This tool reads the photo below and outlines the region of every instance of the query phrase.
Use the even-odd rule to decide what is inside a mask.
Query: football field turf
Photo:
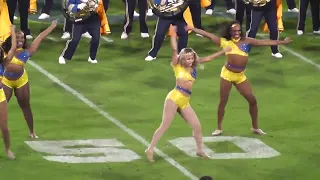
[[[115,43],[108,43],[102,40],[97,58],[98,64],[87,63],[88,56],[89,40],[82,39],[72,61],[65,65],[58,65],[58,58],[65,45],[65,41],[61,40],[61,26],[50,35],[51,39],[46,39],[26,67],[31,85],[31,103],[34,115],[36,132],[40,139],[34,140],[28,139],[28,131],[21,112],[14,97],[9,104],[9,124],[12,136],[12,149],[18,158],[14,161],[7,160],[3,152],[0,155],[0,165],[1,179],[24,180],[42,179],[83,180],[127,180],[142,180],[194,179],[207,174],[218,180],[286,180],[319,179],[320,150],[319,115],[320,86],[319,82],[320,64],[319,47],[320,37],[309,35],[295,36],[295,18],[290,18],[285,21],[286,31],[280,35],[281,40],[289,34],[295,41],[280,49],[285,58],[279,59],[272,58],[270,47],[256,47],[251,51],[246,75],[251,83],[258,101],[260,126],[268,135],[260,136],[251,134],[247,103],[233,87],[226,111],[224,123],[224,135],[220,137],[211,137],[211,133],[216,127],[216,109],[219,98],[219,74],[226,57],[222,57],[205,65],[205,70],[198,70],[198,78],[194,86],[191,103],[201,121],[207,151],[211,151],[212,160],[205,160],[194,157],[192,134],[191,128],[177,115],[171,126],[157,146],[161,152],[155,155],[155,163],[149,163],[144,156],[144,151],[154,132],[161,122],[162,109],[165,96],[174,86],[174,77],[170,64],[171,52],[168,37],[159,53],[158,59],[152,62],[143,61],[151,45],[151,39],[140,39],[136,23],[133,34],[127,40],[120,40],[121,28],[118,24],[112,24],[110,37],[114,39]],[[194,48],[200,56],[206,56],[220,49],[207,40],[190,34],[189,46]],[[218,33],[219,26],[226,19],[203,17],[206,30]],[[35,35],[49,24],[45,23],[32,23],[31,28]],[[154,21],[148,21],[149,27],[153,36]]]

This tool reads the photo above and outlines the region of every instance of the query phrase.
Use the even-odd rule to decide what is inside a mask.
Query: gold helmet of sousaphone
[[[262,7],[266,5],[267,3],[271,1],[272,0],[243,0],[246,4],[250,4],[249,3],[253,5],[251,6],[258,7]]]
[[[80,22],[85,20],[90,17],[93,13],[95,13],[98,6],[99,0],[89,0],[86,2],[86,6],[81,10],[80,9],[75,13],[74,13],[71,11],[74,6],[75,5],[71,4],[68,7],[68,1],[70,0],[62,0],[62,11],[64,15],[69,21],[74,22]]]
[[[187,8],[189,4],[187,3],[191,0],[148,0],[148,3],[149,5],[152,9],[153,13],[159,17],[168,19],[173,18],[176,16],[183,14],[183,13]]]

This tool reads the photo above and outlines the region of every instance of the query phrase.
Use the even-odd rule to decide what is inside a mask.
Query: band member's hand
[[[283,42],[286,44],[292,42],[292,39],[290,37],[286,37]]]
[[[188,31],[193,30],[193,27],[188,25],[186,27],[185,25],[185,30]]]
[[[225,52],[228,52],[232,50],[232,48],[228,46],[222,50]]]
[[[84,9],[85,5],[86,7],[86,3],[82,3],[78,5],[77,4],[77,8],[81,10]]]

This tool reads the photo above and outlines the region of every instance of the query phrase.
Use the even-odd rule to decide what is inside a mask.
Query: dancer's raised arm
[[[42,40],[49,34],[53,31],[57,24],[57,20],[54,20],[50,26],[45,30],[40,33],[32,43],[28,49],[28,51],[31,57],[35,52],[36,52]]]
[[[231,51],[232,49],[229,47],[224,48],[226,49],[221,50],[210,55],[206,57],[200,58],[199,63],[202,63],[200,64],[205,63],[211,61],[222,55],[223,55],[227,52]]]
[[[207,32],[203,30],[192,27],[188,25],[185,27],[186,31],[190,31],[190,30],[195,32],[196,33],[201,35],[209,39],[213,42],[220,47],[220,37],[214,34]]]
[[[177,38],[176,36],[177,28],[176,26],[172,26],[173,33],[174,32],[176,33],[172,35],[171,34],[170,42],[171,40],[172,56],[172,60],[171,64],[174,65],[176,65],[178,62],[178,53],[179,55],[177,44]]]

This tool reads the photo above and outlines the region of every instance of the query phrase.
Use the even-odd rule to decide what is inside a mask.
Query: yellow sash
[[[30,0],[29,10],[29,14],[33,14],[37,13],[37,0]]]
[[[194,27],[193,20],[192,22],[192,17],[189,7],[184,11],[183,16],[185,20],[188,25]],[[176,33],[174,31],[173,33],[172,26],[171,24],[169,30],[168,35],[170,36],[174,34]],[[188,32],[191,33],[191,31]]]
[[[0,32],[0,44],[2,44],[11,34],[11,24],[10,20],[9,15],[7,4],[5,0],[0,0]]]
[[[211,5],[212,0],[200,0],[201,6],[201,8],[205,8]]]
[[[101,35],[108,34],[110,34],[111,33],[108,21],[102,0],[100,0],[99,3],[97,10],[97,14],[98,13],[101,25],[100,30]]]
[[[282,0],[278,0],[276,1],[277,17],[277,21],[278,29],[280,33],[284,31],[284,27],[282,18],[283,10],[282,4]],[[268,33],[269,31],[266,21],[263,26],[263,32]]]

